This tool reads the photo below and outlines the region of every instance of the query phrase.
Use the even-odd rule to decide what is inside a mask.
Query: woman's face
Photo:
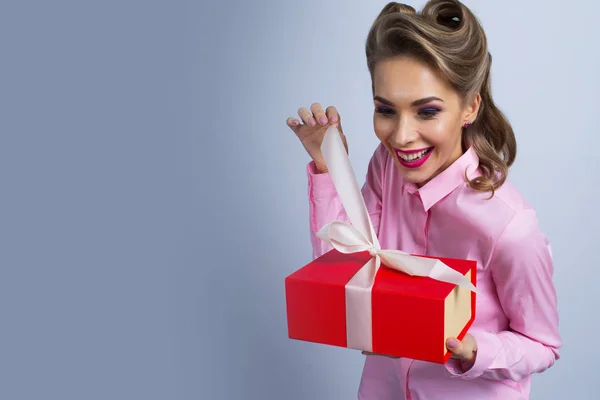
[[[374,115],[374,129],[377,136],[391,154],[397,167],[405,180],[422,186],[450,165],[462,155],[462,126],[467,122],[473,122],[481,100],[478,94],[470,104],[462,106],[460,96],[427,65],[413,58],[401,57],[378,62],[374,70],[373,77],[375,110]]]

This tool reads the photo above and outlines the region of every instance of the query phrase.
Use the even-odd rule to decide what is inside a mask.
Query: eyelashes
[[[385,107],[377,107],[375,110],[375,112],[385,115],[393,115],[394,111],[389,108]]]
[[[424,119],[430,119],[436,116],[442,109],[435,107],[427,107],[419,110],[417,114],[420,117]],[[382,106],[378,106],[380,107],[376,107],[375,112],[381,114],[385,116],[390,116],[395,115],[395,111],[390,108]]]
[[[419,115],[423,117],[424,118],[432,118],[436,116],[441,110],[439,108],[431,107],[427,107],[429,108],[425,108],[419,111]]]

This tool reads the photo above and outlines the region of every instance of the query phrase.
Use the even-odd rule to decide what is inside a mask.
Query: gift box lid
[[[306,281],[324,284],[345,284],[355,275],[358,270],[367,263],[372,256],[367,252],[344,254],[334,249],[314,260],[302,268],[289,275],[287,279]],[[412,276],[402,272],[386,267],[383,263],[376,276],[373,291],[388,291],[412,296],[445,299],[456,286],[452,284],[436,280],[429,277]],[[437,259],[464,275],[476,267],[476,261],[415,255],[421,257]],[[470,276],[474,279],[474,273]]]
[[[373,289],[375,291],[389,291],[414,296],[430,297],[443,299],[447,297],[456,285],[436,280],[430,277],[412,276],[396,270],[383,266],[379,270],[377,274]],[[416,256],[427,258],[437,259],[463,275],[467,275],[471,271],[475,269],[477,264],[476,261],[468,260],[425,256],[414,254]],[[471,274],[469,277],[474,280],[476,274]]]
[[[361,268],[368,262],[371,257],[368,252],[362,252],[349,254],[345,254],[333,249],[291,274],[287,279],[294,279],[326,284],[338,284],[348,282],[356,273]]]

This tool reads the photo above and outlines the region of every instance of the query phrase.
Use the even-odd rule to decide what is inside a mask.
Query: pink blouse
[[[478,349],[475,363],[465,371],[459,361],[452,359],[444,365],[403,358],[396,359],[380,356],[366,356],[357,399],[380,400],[444,400],[529,399],[531,374],[547,370],[559,357],[558,350],[562,344],[558,329],[557,296],[552,280],[553,268],[550,244],[539,228],[535,211],[508,181],[488,200],[489,194],[472,190],[464,180],[465,169],[470,179],[479,174],[477,153],[471,148],[448,168],[421,188],[403,180],[387,150],[380,143],[371,159],[362,193],[382,248],[395,249],[417,254],[474,260],[478,261],[476,318],[469,332],[477,341]],[[307,165],[311,237],[314,259],[332,249],[314,235],[320,227],[335,219],[348,221],[328,172],[317,175],[314,162]]]

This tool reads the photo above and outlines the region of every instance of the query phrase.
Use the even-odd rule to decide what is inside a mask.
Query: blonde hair
[[[487,39],[479,21],[469,9],[458,0],[429,0],[419,14],[410,6],[394,2],[388,3],[382,10],[371,27],[366,43],[366,54],[368,67],[372,79],[375,65],[381,60],[404,55],[415,57],[439,72],[459,94],[464,104],[479,92],[482,99],[476,120],[467,128],[463,128],[462,141],[463,151],[472,146],[479,158],[482,175],[472,180],[465,178],[472,188],[484,192],[491,191],[491,196],[506,180],[509,168],[516,158],[516,140],[510,123],[494,102],[491,93],[490,71],[492,59],[487,47]]]

